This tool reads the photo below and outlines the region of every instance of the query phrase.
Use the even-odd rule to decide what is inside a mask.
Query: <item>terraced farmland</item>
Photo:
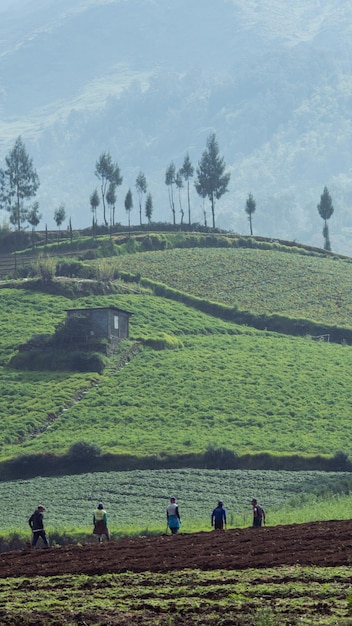
[[[278,313],[292,317],[305,318],[329,324],[352,325],[352,264],[350,260],[338,258],[305,255],[277,250],[241,249],[205,249],[195,248],[147,252],[118,257],[114,262],[121,271],[136,273],[188,293],[256,313]]]

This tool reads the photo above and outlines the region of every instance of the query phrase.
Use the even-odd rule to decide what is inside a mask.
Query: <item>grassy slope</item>
[[[352,269],[351,260],[339,258],[319,256],[309,256],[291,252],[284,252],[274,248],[272,250],[219,248],[194,248],[148,252],[118,257],[114,262],[121,271],[138,272],[143,276],[165,283],[169,286],[198,296],[257,313],[277,313],[293,317],[306,318],[325,323],[350,326],[352,318]]]
[[[179,337],[184,345],[180,350],[156,351],[146,348],[121,371],[114,370],[114,360],[101,377],[89,374],[27,372],[13,372],[6,367],[7,360],[20,344],[34,333],[52,331],[72,303],[65,298],[12,290],[2,290],[0,300],[3,342],[1,346],[0,406],[2,411],[1,458],[16,455],[20,452],[63,451],[74,442],[82,439],[96,443],[104,450],[141,455],[203,451],[210,445],[227,447],[239,453],[265,451],[277,453],[332,454],[339,450],[348,450],[351,437],[350,413],[351,407],[349,374],[352,364],[352,353],[348,347],[261,332],[217,320],[177,303],[146,295],[93,296],[76,300],[75,306],[100,306],[113,304],[131,311],[131,339],[157,337],[164,333]],[[75,402],[77,395],[98,379],[99,384],[88,391],[79,403]],[[58,419],[48,423],[48,416],[55,413]]]

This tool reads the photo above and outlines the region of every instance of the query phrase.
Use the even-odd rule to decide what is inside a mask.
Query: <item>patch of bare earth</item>
[[[345,521],[329,521],[270,527],[237,529],[170,536],[163,535],[155,537],[126,539],[99,544],[92,544],[81,546],[72,545],[32,551],[28,550],[4,553],[0,557],[0,578],[26,576],[48,576],[68,574],[92,574],[115,573],[128,571],[141,572],[145,571],[165,572],[187,568],[206,570],[224,569],[231,570],[251,568],[265,568],[283,565],[292,565],[339,566],[352,564],[352,520]]]

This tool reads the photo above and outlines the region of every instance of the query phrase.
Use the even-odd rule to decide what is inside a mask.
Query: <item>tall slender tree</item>
[[[32,227],[32,244],[34,248],[34,239],[35,227],[39,225],[41,218],[42,220],[42,214],[39,213],[39,204],[36,200],[32,207],[28,212],[27,220],[28,222]]]
[[[126,195],[125,200],[125,209],[128,216],[128,226],[130,232],[130,214],[133,207],[133,199],[131,189],[129,189]]]
[[[25,203],[35,196],[39,186],[39,178],[36,171],[33,166],[33,160],[29,157],[24,144],[20,136],[16,140],[13,148],[5,158],[5,169],[0,169],[0,206],[9,212],[10,216],[10,222],[20,230],[23,222],[28,221],[28,213],[30,210]]]
[[[187,152],[183,164],[180,170],[182,176],[187,184],[187,189],[188,211],[188,220],[190,226],[191,224],[191,220],[190,197],[190,180],[194,174],[194,168],[191,162],[189,156]]]
[[[100,203],[100,200],[99,195],[97,189],[95,189],[92,194],[91,193],[90,200],[91,210],[93,215],[92,222],[92,233],[94,239],[96,237],[97,215],[97,209]]]
[[[220,198],[227,190],[230,179],[230,172],[225,173],[226,164],[223,157],[219,157],[219,149],[215,134],[213,133],[208,136],[206,149],[204,152],[196,170],[197,178],[195,182],[195,186],[198,194],[203,198],[208,197],[211,203],[212,217],[212,225],[215,229],[215,200]]]
[[[108,189],[106,193],[106,202],[109,208],[109,222],[110,228],[115,225],[114,224],[115,220],[115,216],[116,194],[116,185],[112,182],[110,182]]]
[[[115,163],[114,166],[112,178],[110,182],[112,184],[115,186],[115,196],[117,193],[117,188],[121,185],[123,181],[123,177],[121,176],[120,169],[117,163]],[[116,198],[113,207],[112,217],[112,221],[113,227],[115,224],[115,214]]]
[[[91,208],[93,215],[93,219],[96,224],[97,222],[97,209],[100,203],[100,200],[99,195],[97,189],[95,189],[91,195],[90,198],[90,202]]]
[[[181,225],[183,224],[184,218],[184,211],[182,205],[181,194],[181,190],[183,187],[183,178],[180,170],[178,170],[175,178],[175,182],[178,192],[180,210],[181,218]]]
[[[66,215],[65,206],[62,202],[59,207],[54,211],[54,220],[58,228],[59,232],[58,239],[60,236],[60,227],[66,218]]]
[[[324,249],[331,252],[331,244],[329,236],[329,230],[328,226],[327,221],[332,215],[334,211],[334,208],[332,204],[332,199],[328,190],[326,186],[325,186],[318,205],[317,206],[318,211],[320,215],[324,221],[324,226],[322,231],[324,239]]]
[[[123,183],[123,179],[120,173],[120,169],[118,165],[112,161],[111,155],[107,152],[103,152],[96,163],[95,170],[95,174],[100,181],[101,194],[103,206],[103,217],[105,226],[109,226],[106,215],[106,203],[105,205],[106,196],[110,183],[117,187]]]
[[[150,193],[147,194],[145,205],[145,214],[148,220],[149,225],[151,222],[152,214],[153,210],[153,206],[152,197]]]
[[[114,167],[111,156],[108,152],[103,152],[96,163],[95,170],[95,174],[100,181],[100,185],[101,195],[103,207],[103,218],[105,226],[108,226],[108,223],[106,215],[106,207],[105,200],[107,191],[114,172]]]
[[[176,217],[174,201],[173,188],[174,183],[175,185],[176,170],[175,166],[172,161],[168,167],[167,166],[165,177],[165,183],[168,187],[169,201],[173,217],[173,224],[176,225]]]
[[[250,233],[251,237],[253,235],[252,222],[252,216],[254,213],[256,209],[256,203],[251,193],[249,193],[246,203],[245,210],[248,215],[248,217],[250,225]]]
[[[140,225],[142,225],[142,205],[144,194],[146,194],[147,190],[147,183],[146,178],[143,172],[140,171],[137,177],[135,186],[137,190],[139,202],[139,211]]]

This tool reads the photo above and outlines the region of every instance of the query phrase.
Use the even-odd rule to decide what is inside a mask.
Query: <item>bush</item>
[[[37,275],[39,275],[44,282],[52,281],[56,273],[56,262],[53,258],[49,257],[40,257],[35,265]]]
[[[165,250],[167,247],[167,241],[164,236],[158,235],[147,235],[143,240],[141,244],[141,250],[146,251]]]
[[[70,447],[67,455],[68,459],[81,461],[98,458],[101,454],[100,448],[95,444],[83,440],[74,443]]]
[[[57,262],[56,271],[56,276],[77,277],[81,276],[82,270],[82,266],[83,264],[79,261],[71,259],[63,259]]]
[[[112,239],[108,239],[102,241],[99,246],[98,251],[99,258],[109,257],[113,256],[117,256],[119,253],[117,248],[114,243]]]
[[[64,369],[81,372],[95,372],[101,374],[105,367],[105,361],[102,355],[98,353],[94,353],[81,351],[76,351],[68,354],[67,356],[66,363],[67,367],[63,368]]]
[[[91,249],[86,251],[81,255],[82,260],[93,260],[99,257],[98,256],[97,250]]]
[[[107,282],[108,282],[114,279],[115,275],[115,269],[113,264],[110,260],[106,259],[102,259],[98,262],[97,271],[97,277],[100,281]]]
[[[225,448],[217,448],[210,444],[204,454],[204,465],[206,469],[234,469],[238,467],[238,458],[236,453],[232,451]]]
[[[342,451],[337,451],[332,460],[331,461],[331,467],[332,471],[343,472],[347,471],[347,472],[351,471],[352,467],[351,461],[350,460],[348,454]]]
[[[20,352],[11,358],[9,365],[12,369],[27,371],[62,371],[95,372],[101,375],[106,365],[106,357],[99,353],[81,350],[70,351],[56,350],[32,350]],[[101,350],[106,350],[105,346],[101,346]]]

